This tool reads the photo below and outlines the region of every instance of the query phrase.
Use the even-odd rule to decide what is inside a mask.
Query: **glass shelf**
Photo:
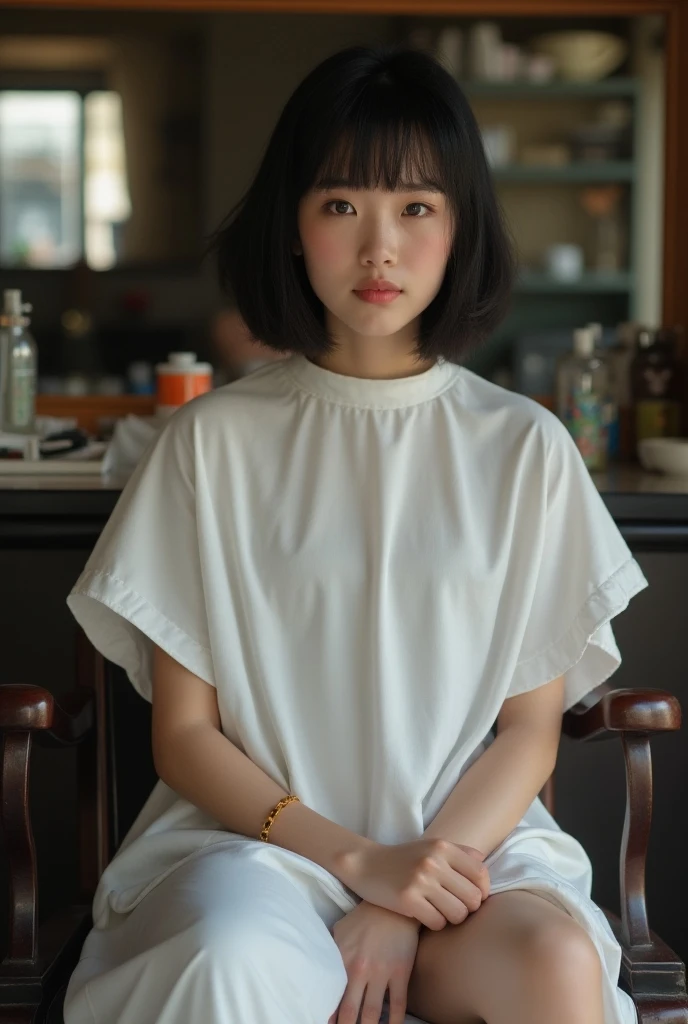
[[[514,286],[514,291],[519,294],[574,294],[623,293],[632,291],[634,284],[632,272],[626,271],[605,273],[592,271],[584,273],[580,278],[570,281],[561,281],[544,272],[524,271],[518,277]]]

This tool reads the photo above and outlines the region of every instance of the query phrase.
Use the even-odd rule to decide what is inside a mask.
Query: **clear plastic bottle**
[[[605,421],[607,428],[607,454],[610,461],[618,460],[620,456],[620,424],[619,385],[617,378],[618,361],[616,357],[616,346],[604,350],[604,359],[607,367],[608,379],[608,391],[605,406]],[[593,334],[595,351],[603,352],[603,327],[601,323],[592,322],[585,325]]]
[[[3,309],[0,317],[0,427],[4,432],[31,434],[35,432],[35,415],[38,353],[36,342],[28,329],[29,319],[25,314],[31,311],[31,305],[22,301],[21,292],[16,289],[5,289],[3,295]]]
[[[608,419],[607,408],[609,391],[608,380],[608,367],[603,353],[595,348],[595,334],[588,328],[579,328],[573,331],[573,350],[559,359],[556,374],[557,414],[571,434],[587,467],[592,471],[603,471],[608,465]]]

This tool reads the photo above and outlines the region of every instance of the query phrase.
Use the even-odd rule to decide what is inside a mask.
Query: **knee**
[[[261,914],[259,909],[254,907],[251,913],[216,914],[208,915],[193,927],[194,952],[199,955],[212,967],[228,978],[249,977],[254,973],[277,986],[293,984],[299,977],[308,977],[316,966],[323,979],[330,978],[336,988],[343,979],[346,983],[346,971],[339,951],[330,933],[322,921],[288,921],[272,915]]]
[[[197,952],[203,954],[210,960],[225,965],[241,964],[247,967],[254,965],[261,968],[261,972],[269,973],[273,969],[277,970],[284,961],[285,940],[284,929],[280,922],[261,913],[254,907],[251,913],[242,913],[238,907],[234,913],[209,913],[193,927],[193,939]]]
[[[267,967],[274,953],[275,947],[268,928],[264,928],[255,918],[238,913],[207,915],[192,928],[192,939],[196,952],[212,962],[216,962],[224,967],[240,963],[249,964],[258,962],[259,947],[262,951],[263,962]]]
[[[563,918],[559,921],[548,921],[526,928],[517,945],[521,966],[527,977],[536,978],[540,986],[545,979],[558,988],[574,988],[580,986],[600,985],[602,969],[599,954],[592,940],[581,926],[572,918]]]

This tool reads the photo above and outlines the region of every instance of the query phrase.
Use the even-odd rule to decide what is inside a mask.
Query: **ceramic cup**
[[[550,246],[545,253],[545,266],[548,273],[557,280],[566,281],[572,281],[581,277],[584,267],[584,257],[582,248],[578,245],[561,243]]]

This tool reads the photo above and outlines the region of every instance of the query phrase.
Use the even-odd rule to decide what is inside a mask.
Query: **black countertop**
[[[120,478],[83,475],[4,475],[0,473],[0,546],[63,546],[65,542],[80,546],[92,546],[115,505],[125,481]],[[635,465],[612,465],[606,472],[590,474],[605,503],[628,542],[643,548],[688,549],[688,478],[648,472]]]

